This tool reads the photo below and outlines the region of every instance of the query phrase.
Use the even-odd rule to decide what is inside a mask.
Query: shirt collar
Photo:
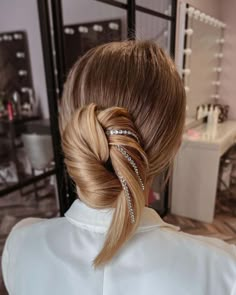
[[[77,198],[73,203],[69,209],[65,214],[65,216],[69,222],[77,226],[93,231],[103,233],[107,231],[111,222],[114,210],[114,208],[104,209],[94,209],[88,206]],[[143,211],[139,227],[138,227],[137,231],[145,231],[151,228],[156,227],[165,227],[173,229],[178,231],[180,228],[176,226],[167,223],[162,220],[160,216],[156,212],[156,211],[150,208],[145,207]]]

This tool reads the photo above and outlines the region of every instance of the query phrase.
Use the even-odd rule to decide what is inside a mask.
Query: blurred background
[[[232,243],[236,243],[235,163],[236,121],[235,87],[234,78],[235,74],[236,26],[233,14],[236,9],[236,3],[232,0],[225,1],[219,0],[135,0],[0,0],[0,257],[6,237],[16,222],[27,217],[36,217],[50,218],[63,215],[76,197],[73,186],[65,170],[61,151],[58,124],[58,115],[63,84],[70,68],[76,60],[91,48],[104,43],[129,39],[152,40],[158,43],[175,61],[184,84],[187,96],[186,125],[181,147],[171,171],[172,176],[168,183],[164,180],[169,171],[165,171],[155,179],[149,197],[149,205],[153,208],[167,221],[176,225],[180,225],[183,230],[190,233],[218,237]],[[0,293],[5,294],[3,283],[0,278]]]

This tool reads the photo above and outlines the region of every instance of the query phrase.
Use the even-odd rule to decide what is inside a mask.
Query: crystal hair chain
[[[137,135],[131,131],[127,130],[123,130],[119,129],[120,130],[116,130],[112,129],[114,130],[107,130],[106,133],[108,135],[129,135],[135,138],[138,142],[139,144],[140,142],[140,141]]]
[[[122,175],[118,171],[117,175],[120,181],[126,197],[129,212],[131,221],[131,223],[135,223],[135,218],[134,209],[132,204],[130,191],[128,187],[127,182]],[[135,172],[137,176],[142,189],[143,190],[145,189],[143,181],[139,173],[139,171],[135,162],[132,158],[124,148],[124,147],[120,145],[116,145],[116,147],[121,154],[126,158],[131,165]],[[140,143],[138,136],[134,133],[128,130],[107,130],[106,133],[108,136],[111,135],[129,135],[133,137]]]
[[[118,172],[118,177],[122,185],[122,187],[124,191],[127,202],[130,218],[132,224],[135,223],[135,216],[133,207],[130,193],[127,183],[123,176]]]
[[[135,172],[137,176],[142,189],[143,191],[144,189],[144,184],[142,179],[139,173],[139,171],[135,162],[132,158],[123,147],[123,146],[118,145],[116,146],[117,148],[120,152],[128,161],[131,165]]]

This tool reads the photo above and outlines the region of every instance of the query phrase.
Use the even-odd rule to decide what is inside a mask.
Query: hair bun
[[[130,173],[132,168],[137,176],[137,170],[141,177],[136,179],[140,183],[140,178],[144,183],[145,179],[144,171],[147,167],[148,162],[145,154],[137,140],[138,136],[137,131],[127,110],[123,108],[117,107],[108,108],[104,110],[98,110],[97,104],[92,103],[77,110],[68,123],[62,135],[62,145],[64,153],[66,166],[69,174],[78,187],[82,197],[86,203],[93,207],[109,207],[113,205],[122,188],[121,184],[117,177],[118,170],[122,173],[124,166],[127,166]],[[126,153],[132,161],[130,162],[124,154],[116,147],[124,146]],[[127,131],[127,134],[118,132],[111,135],[106,134],[108,130],[120,131],[119,130]],[[109,165],[111,169],[108,169]]]

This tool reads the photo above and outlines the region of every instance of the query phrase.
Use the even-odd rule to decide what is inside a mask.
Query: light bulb
[[[223,53],[216,53],[214,54],[215,58],[219,58],[219,59],[223,58]]]
[[[194,19],[198,19],[200,15],[200,11],[199,10],[195,10],[193,15],[194,17]]]
[[[192,71],[188,68],[186,68],[182,70],[182,73],[186,75],[189,75],[191,72]]]
[[[23,52],[18,51],[17,53],[16,51],[16,57],[19,58],[25,58],[25,53]]]
[[[190,36],[191,35],[193,34],[193,29],[189,28],[185,30],[185,34]]]
[[[193,54],[192,53],[192,49],[191,48],[188,48],[184,49],[184,54],[189,55]]]
[[[110,29],[114,30],[118,30],[119,28],[119,24],[114,22],[110,22],[108,26],[109,26]]]
[[[74,33],[74,29],[72,28],[65,28],[64,31],[66,34],[73,35]]]
[[[95,31],[102,32],[103,31],[103,27],[100,25],[95,24],[93,27],[94,32]]]
[[[210,21],[210,16],[206,15],[205,18],[205,23],[209,23]]]
[[[213,68],[214,73],[215,72],[219,72],[218,73],[222,71],[222,68],[220,67],[217,67]]]
[[[191,17],[192,17],[194,13],[195,9],[193,7],[189,7],[187,10],[187,12],[190,18]]]
[[[88,27],[84,26],[79,26],[78,29],[79,32],[82,33],[88,33]]]
[[[224,44],[225,43],[225,39],[221,38],[223,39],[218,39],[215,41],[219,44]]]
[[[212,85],[216,86],[220,86],[221,82],[220,84],[220,81],[212,81]]]
[[[14,39],[17,40],[22,40],[23,39],[23,35],[19,33],[15,33],[14,35]]]
[[[19,70],[18,73],[19,76],[26,76],[27,75],[27,71],[25,70]]]
[[[190,91],[190,88],[187,86],[184,87],[186,93]]]
[[[206,14],[204,13],[200,13],[199,17],[200,21],[204,21],[206,16]]]

